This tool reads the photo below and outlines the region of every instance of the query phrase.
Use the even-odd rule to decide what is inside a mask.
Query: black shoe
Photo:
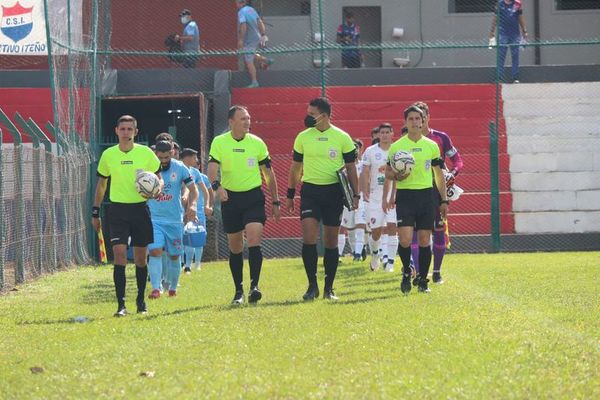
[[[418,286],[420,281],[420,277],[418,276],[413,279],[412,284],[415,288],[416,287]]]
[[[323,298],[329,300],[335,301],[339,299],[335,294],[333,289],[325,289]]]
[[[437,284],[442,284],[444,282],[440,273],[438,272],[434,272],[432,278],[433,282]]]
[[[421,293],[429,293],[431,292],[428,286],[429,279],[425,278],[421,278],[418,285],[418,291]]]
[[[353,254],[353,263],[358,262],[360,261],[361,257],[361,255],[357,253]]]
[[[403,275],[403,276],[400,287],[402,293],[406,294],[410,293],[412,286],[411,287],[411,282],[410,275]]]
[[[184,269],[184,273],[189,275],[192,272],[190,267],[185,267]]]
[[[251,288],[248,299],[248,302],[251,303],[256,304],[262,298],[262,294],[258,287],[254,287],[252,288]]]
[[[319,290],[318,285],[314,284],[316,285],[309,285],[309,286],[306,292],[303,296],[303,300],[306,301],[311,301],[319,297],[320,294]]]
[[[367,259],[367,255],[366,246],[363,246],[363,248],[361,254],[361,261],[365,261]]]
[[[235,306],[239,306],[243,304],[244,302],[244,295],[243,291],[239,291],[237,292],[236,292],[233,299],[231,303],[231,305]]]
[[[126,309],[125,306],[119,306],[118,310],[114,315],[114,317],[123,317],[127,315],[128,314]]]
[[[146,314],[147,312],[147,307],[145,301],[142,300],[142,301],[135,302],[137,303],[137,313],[140,314]]]

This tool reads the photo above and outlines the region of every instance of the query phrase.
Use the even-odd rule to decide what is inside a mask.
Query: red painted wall
[[[0,107],[8,116],[15,123],[14,114],[18,111],[24,119],[32,118],[44,131],[53,141],[53,137],[49,135],[44,126],[48,121],[53,122],[53,117],[51,95],[50,88],[0,88]],[[7,133],[7,128],[0,123],[0,127],[3,131],[3,143],[13,143],[12,136]],[[24,142],[30,142],[29,138],[24,137]]]
[[[201,33],[201,46],[203,50],[216,50],[235,49],[237,44],[236,6],[234,0],[196,0],[192,2],[188,0],[146,0],[137,2],[125,1],[112,1],[112,48],[117,50],[156,51],[166,51],[163,41],[171,33],[181,34],[183,29],[179,16],[180,11],[185,8],[190,9],[193,18],[199,26]],[[118,69],[129,68],[180,68],[177,64],[172,63],[164,57],[140,57],[125,56],[121,57],[113,57],[113,67]],[[226,69],[237,69],[237,57],[213,57],[199,61],[198,67],[206,67]],[[215,3],[221,4],[216,8]]]

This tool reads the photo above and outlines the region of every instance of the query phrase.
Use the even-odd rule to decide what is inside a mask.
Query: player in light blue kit
[[[181,198],[181,189],[184,184],[189,190],[189,206],[185,216],[185,221],[196,220],[196,204],[198,196],[198,192],[188,168],[181,162],[172,158],[173,144],[167,141],[158,141],[156,145],[155,152],[161,163],[161,173],[165,182],[163,190],[157,198],[148,202],[153,226],[154,242],[147,247],[150,254],[148,266],[153,291],[149,294],[149,299],[156,299],[160,297],[162,266],[162,255],[164,247],[169,258],[167,281],[169,288],[169,297],[175,296],[181,268],[181,256],[183,252],[183,233],[184,213]]]
[[[212,208],[214,193],[207,176],[199,171],[197,167],[198,164],[197,151],[190,148],[184,148],[180,154],[181,160],[189,169],[194,181],[198,187],[198,191],[203,193],[198,197],[197,208],[197,213],[198,223],[202,225],[206,230],[206,216],[212,215]],[[192,263],[192,259],[194,259],[194,269],[200,270],[201,260],[202,259],[203,247],[195,247],[184,245],[185,259],[185,265],[184,272],[187,274],[191,273]]]

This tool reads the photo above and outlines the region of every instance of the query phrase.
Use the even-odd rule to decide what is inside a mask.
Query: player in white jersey
[[[353,262],[360,261],[363,253],[365,241],[366,217],[366,211],[363,199],[361,197],[357,210],[350,211],[344,208],[342,216],[340,231],[338,237],[338,248],[341,256],[345,245],[345,234],[348,233],[348,239],[353,255]],[[357,150],[358,158],[356,164],[357,172],[357,176],[360,176],[362,169],[362,165],[360,161],[363,147],[363,142],[359,139],[353,139]]]
[[[385,169],[388,156],[388,151],[392,143],[393,129],[390,123],[382,123],[379,127],[379,142],[367,148],[362,157],[362,171],[360,177],[360,182],[366,209],[367,220],[371,229],[371,233],[369,246],[372,254],[371,265],[371,270],[376,271],[380,266],[380,257],[384,259],[384,269],[389,272],[393,272],[394,259],[398,244],[398,240],[396,232],[396,216],[394,212],[385,212],[382,207],[383,187],[385,180]]]

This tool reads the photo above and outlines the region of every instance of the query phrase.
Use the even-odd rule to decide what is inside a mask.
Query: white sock
[[[388,235],[386,234],[382,234],[380,238],[380,245],[379,243],[380,249],[380,255],[385,259],[389,258],[388,257]]]
[[[396,254],[398,250],[398,236],[396,235],[389,235],[388,238],[388,264],[392,264],[393,265]]]
[[[351,251],[353,252],[355,248],[355,231],[354,229],[352,230],[348,230],[348,241],[350,245]]]
[[[345,234],[338,234],[338,248],[339,256],[343,256],[345,246],[346,242],[346,238]]]
[[[355,239],[354,254],[361,254],[364,246],[365,229],[357,229],[359,228],[355,229]]]

